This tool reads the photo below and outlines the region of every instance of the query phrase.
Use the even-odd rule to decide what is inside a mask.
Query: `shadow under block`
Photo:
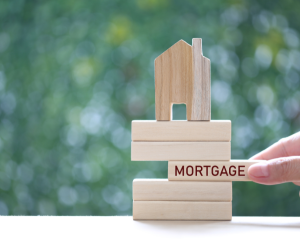
[[[252,165],[256,163],[264,161],[265,160],[232,160],[227,162],[223,161],[218,161],[214,162],[208,161],[168,161],[168,180],[173,181],[250,181],[248,174],[248,168]]]
[[[229,161],[231,157],[231,146],[230,142],[131,142],[131,161],[157,161],[180,160],[218,160]]]
[[[136,220],[232,220],[232,202],[200,202],[178,201],[133,201],[133,219]]]
[[[231,141],[231,120],[222,120],[200,121],[166,121],[144,120],[136,120],[132,122],[132,141],[153,141],[157,142],[162,141],[181,141],[179,142],[188,141],[192,141],[223,142],[223,141],[227,142]]]
[[[172,116],[172,104],[180,104],[185,103],[187,111],[187,120],[210,120],[210,106],[211,102],[210,95],[210,60],[202,55],[202,41],[198,38],[194,38],[192,46],[182,40],[179,41],[172,46],[155,59],[155,105],[156,119],[170,121]]]
[[[232,182],[211,182],[173,181],[169,181],[166,179],[134,179],[133,184],[133,200],[136,201],[217,201],[221,202],[232,201]]]

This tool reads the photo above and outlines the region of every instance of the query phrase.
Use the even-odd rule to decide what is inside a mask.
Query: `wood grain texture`
[[[187,120],[211,120],[211,91],[210,60],[202,55],[202,38],[193,38],[192,48],[193,56],[193,84],[191,85],[192,99],[192,103],[187,105]]]
[[[215,182],[181,181],[169,181],[166,179],[134,179],[133,184],[133,200],[136,201],[219,201],[224,202],[232,200],[232,182]]]
[[[133,219],[136,220],[232,220],[232,202],[199,202],[177,201],[133,201]]]
[[[210,60],[202,55],[202,40],[199,38],[194,38],[192,46],[181,40],[175,44],[155,59],[155,99],[156,119],[161,120],[170,121],[172,118],[172,104],[186,104],[187,114],[187,120],[210,120],[211,116],[210,98]]]
[[[229,161],[231,157],[231,146],[230,142],[131,142],[131,161],[157,161],[180,160],[218,160]]]
[[[248,169],[251,165],[260,162],[264,160],[232,160],[227,162],[223,161],[218,161],[214,162],[210,161],[168,161],[168,180],[171,181],[250,181],[248,174]]]
[[[192,47],[184,41],[181,40],[175,44],[155,59],[155,91],[156,113],[156,120],[171,120],[171,116],[172,114],[171,109],[173,103],[186,103],[187,91],[188,86],[192,83],[193,78],[192,63]]]
[[[220,142],[225,141],[231,141],[231,121],[227,120],[196,121],[150,121],[136,120],[132,122],[132,141],[157,141],[155,142],[163,141],[207,141],[209,142],[216,141]]]

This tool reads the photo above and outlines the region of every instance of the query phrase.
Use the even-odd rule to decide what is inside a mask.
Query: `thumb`
[[[296,156],[291,157],[279,158],[256,164],[249,167],[248,172],[249,177],[252,181],[263,184],[267,185],[271,185],[276,184],[287,182],[300,182],[300,157]]]

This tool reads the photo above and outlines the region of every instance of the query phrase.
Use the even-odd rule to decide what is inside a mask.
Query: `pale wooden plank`
[[[156,161],[179,160],[211,160],[228,161],[230,160],[231,146],[230,142],[131,142],[131,161]]]
[[[187,104],[187,120],[211,120],[211,91],[210,68],[210,60],[204,57],[202,53],[202,38],[193,38],[192,51],[193,49],[193,83],[191,86],[190,92],[192,92],[192,104]]]
[[[209,59],[205,57],[203,59],[203,65],[202,80],[201,84],[202,84],[201,106],[201,119],[199,120],[211,120],[211,76],[210,63],[210,59]]]
[[[225,161],[218,161],[214,162],[210,161],[168,161],[168,180],[171,181],[250,181],[248,174],[248,169],[251,165],[260,162],[264,160],[232,160],[227,162]]]
[[[166,121],[144,120],[136,120],[132,122],[132,141],[153,141],[157,142],[162,141],[206,141],[210,142],[215,141],[219,142],[226,141],[231,141],[231,120],[222,120],[200,121]]]
[[[133,201],[133,219],[136,220],[232,220],[232,202],[199,202],[177,201]]]
[[[133,179],[133,200],[138,201],[219,201],[224,202],[232,200],[232,182],[215,182],[181,181],[169,181],[166,179]]]

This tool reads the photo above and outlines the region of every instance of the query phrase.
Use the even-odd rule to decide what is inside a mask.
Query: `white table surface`
[[[241,239],[239,240],[250,239],[256,240],[264,239],[269,240],[269,238],[276,239],[300,239],[300,217],[233,217],[232,221],[133,221],[131,216],[121,217],[38,217],[0,217],[0,233],[1,239],[85,239],[140,239],[138,240],[150,239]]]

